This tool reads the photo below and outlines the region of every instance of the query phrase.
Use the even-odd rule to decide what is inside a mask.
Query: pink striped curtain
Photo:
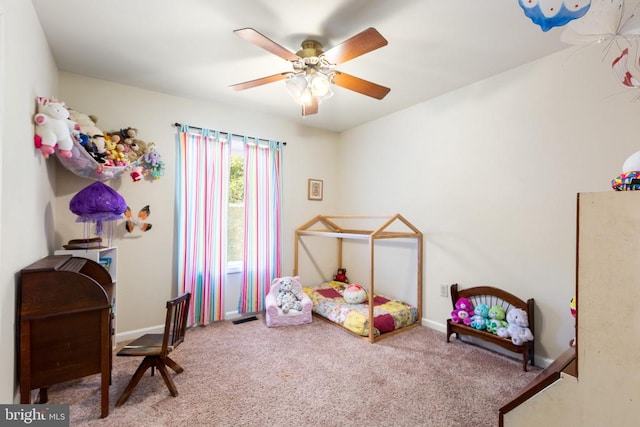
[[[271,141],[267,144],[248,142],[245,137],[245,212],[244,248],[241,296],[238,309],[240,313],[250,313],[264,310],[264,300],[273,278],[281,276],[281,176],[280,171],[282,155],[281,143]]]
[[[198,133],[189,132],[189,126],[182,126],[178,135],[177,213],[178,233],[178,281],[180,292],[192,292],[189,325],[204,325],[213,321],[222,320],[224,316],[224,289],[227,260],[227,216],[230,151],[230,143],[217,132],[213,132],[205,129]]]

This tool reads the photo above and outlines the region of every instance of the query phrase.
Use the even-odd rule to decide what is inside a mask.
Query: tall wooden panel
[[[560,370],[558,379],[504,415],[504,425],[508,427],[559,426],[638,426],[637,410],[640,399],[640,362],[638,358],[640,351],[640,270],[637,259],[640,252],[640,191],[617,192],[611,191],[602,193],[582,193],[578,195],[577,258],[577,315],[576,328],[577,346],[575,352],[577,371]],[[571,322],[567,300],[567,310],[564,322]],[[547,333],[553,333],[553,326],[548,324]]]

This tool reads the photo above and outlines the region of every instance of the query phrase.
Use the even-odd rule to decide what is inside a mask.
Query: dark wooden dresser
[[[21,403],[31,403],[31,390],[40,389],[39,403],[47,402],[47,388],[51,385],[94,374],[101,373],[101,418],[108,416],[109,404],[109,385],[111,380],[112,348],[112,331],[111,322],[114,285],[109,272],[98,263],[89,259],[64,255],[53,255],[44,258],[21,270],[18,293],[19,361],[19,376]]]

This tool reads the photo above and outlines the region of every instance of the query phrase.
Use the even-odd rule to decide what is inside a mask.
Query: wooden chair
[[[146,334],[125,346],[118,352],[116,356],[127,356],[144,357],[129,383],[115,405],[119,406],[126,402],[128,398],[149,367],[151,367],[151,373],[153,377],[155,368],[159,370],[173,398],[178,395],[177,389],[167,370],[167,365],[177,373],[181,373],[185,370],[167,355],[184,341],[191,295],[189,292],[168,301],[166,305],[166,317],[164,333],[160,334]]]

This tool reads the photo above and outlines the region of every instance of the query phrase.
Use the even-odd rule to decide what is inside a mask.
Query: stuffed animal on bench
[[[302,292],[294,286],[293,278],[289,277],[284,277],[279,280],[279,290],[276,299],[276,305],[281,309],[284,314],[286,314],[291,310],[302,311]]]
[[[486,330],[491,333],[496,334],[499,328],[507,328],[509,323],[504,320],[506,316],[505,311],[503,307],[499,305],[493,305],[489,310],[488,314],[489,314],[487,323]]]
[[[528,341],[532,341],[534,338],[532,333],[528,326],[528,315],[525,310],[517,308],[513,308],[507,313],[506,320],[509,327],[497,329],[497,335],[504,338],[511,338],[514,345],[521,345]]]
[[[451,318],[453,322],[458,323],[462,323],[468,326],[471,324],[474,313],[474,309],[473,305],[469,299],[463,297],[458,299],[455,304],[455,309],[451,313]]]

